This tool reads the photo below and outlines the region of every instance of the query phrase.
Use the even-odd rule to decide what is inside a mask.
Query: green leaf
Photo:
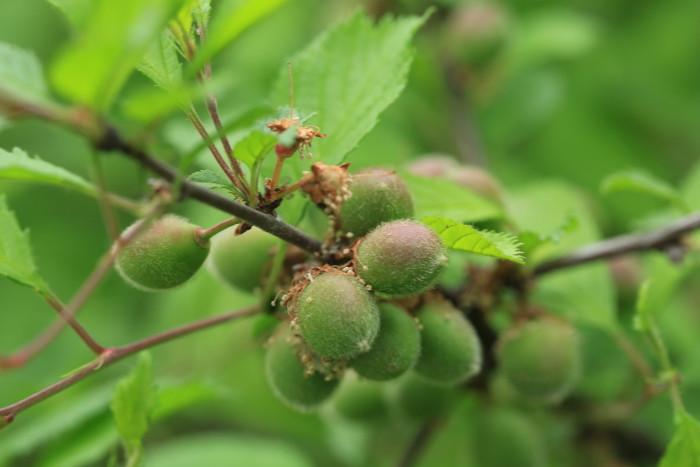
[[[191,76],[237,38],[248,28],[272,13],[285,4],[287,0],[225,0],[222,4],[218,5],[216,14],[212,20],[207,39],[195,57],[189,71]]]
[[[677,291],[683,281],[694,270],[694,265],[690,263],[679,265],[672,264],[665,259],[653,262],[651,257],[647,269],[649,277],[640,286],[637,298],[635,319],[634,323],[637,330],[647,332],[651,330],[651,318],[661,310],[666,309],[673,298],[673,294]]]
[[[436,216],[457,219],[463,222],[474,222],[503,217],[503,213],[500,207],[494,203],[481,197],[451,181],[417,176],[402,172],[401,176],[408,186],[414,200],[416,215],[419,218],[430,216]]]
[[[147,50],[138,69],[149,78],[158,86],[166,90],[172,90],[180,86],[182,82],[182,69],[178,58],[174,41],[170,31],[163,31]]]
[[[154,38],[160,34],[167,22],[180,6],[180,0],[99,0],[92,9],[81,32],[70,45],[60,54],[51,70],[52,81],[57,90],[66,97],[76,102],[90,106],[102,111],[107,110],[131,73],[138,64]]]
[[[564,183],[542,181],[526,187],[512,189],[508,202],[508,213],[514,224],[522,231],[532,232],[544,237],[560,229],[572,220],[576,218],[576,227],[560,237],[557,243],[544,242],[528,254],[528,265],[536,265],[547,259],[565,254],[573,249],[600,240],[600,234],[585,198],[575,190]],[[617,327],[615,289],[607,266],[603,263],[593,263],[546,274],[540,278],[534,296],[537,301],[551,310],[567,316],[579,322],[595,326],[612,332]]]
[[[38,451],[37,447],[47,445],[50,441],[59,437],[70,437],[72,432],[81,430],[82,426],[105,413],[109,414],[108,407],[111,395],[113,391],[111,385],[101,385],[82,392],[76,396],[71,396],[66,399],[62,400],[60,404],[50,405],[42,410],[31,414],[26,423],[20,424],[13,424],[12,429],[5,432],[0,437],[0,465],[11,465],[14,458],[22,456]]]
[[[0,276],[4,276],[21,284],[32,288],[41,293],[48,291],[48,286],[39,275],[33,257],[28,232],[22,231],[15,216],[9,209],[4,194],[0,199]]]
[[[42,449],[41,460],[35,463],[35,467],[73,467],[89,465],[102,465],[98,463],[109,450],[116,446],[119,439],[119,435],[109,411],[105,410],[96,417],[87,421],[76,429],[69,432],[60,437],[58,442],[51,443],[47,448]]]
[[[117,428],[126,445],[128,450],[135,450],[140,447],[142,438],[146,434],[153,409],[157,401],[156,392],[152,371],[152,360],[149,353],[141,353],[137,364],[132,373],[120,381],[115,391],[111,405]]]
[[[520,264],[524,264],[524,259],[520,247],[519,241],[515,236],[505,233],[478,230],[471,226],[444,218],[436,217],[428,217],[421,220],[438,234],[446,246],[453,249],[511,261]]]
[[[211,466],[226,466],[285,467],[309,467],[314,464],[293,446],[280,441],[240,435],[236,436],[211,434],[200,434],[161,444],[151,449],[146,459],[148,467],[190,467],[194,465]]]
[[[93,0],[47,0],[53,5],[64,13],[72,28],[78,29],[84,26],[96,2]]]
[[[669,184],[645,172],[634,170],[613,174],[609,176],[603,181],[601,189],[605,193],[630,192],[644,194],[671,203],[683,211],[689,211],[689,208],[679,191]]]
[[[700,209],[700,163],[696,163],[684,181],[682,189],[683,198],[689,207],[694,210]]]
[[[0,42],[0,96],[4,94],[11,98],[19,100],[37,103],[48,103],[47,89],[43,75],[41,64],[33,53],[22,49],[11,44]]]
[[[426,20],[428,16],[395,18],[386,16],[375,25],[364,13],[358,12],[346,20],[326,31],[291,61],[294,67],[296,102],[302,114],[316,112],[313,122],[327,137],[314,143],[312,151],[316,158],[331,164],[338,164],[377,123],[379,115],[397,98],[404,88],[413,56],[410,42],[416,31]],[[281,104],[289,101],[287,71],[286,66],[279,78],[273,94],[273,101]]]
[[[664,455],[659,464],[659,467],[700,467],[700,422],[688,414],[684,414],[678,424],[674,435]]]
[[[31,157],[19,148],[13,148],[12,153],[0,148],[0,179],[22,181],[52,185],[76,191],[91,196],[96,196],[96,191],[93,185],[81,177],[62,168],[49,163],[36,157]]]
[[[271,134],[256,130],[254,130],[235,145],[234,153],[238,159],[251,169],[259,159],[267,154],[276,145],[277,138]]]
[[[240,198],[240,195],[226,178],[218,172],[208,169],[203,169],[188,176],[188,180],[201,184],[210,189],[216,191],[229,195],[233,195]]]

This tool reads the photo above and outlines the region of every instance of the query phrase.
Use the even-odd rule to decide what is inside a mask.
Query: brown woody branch
[[[4,407],[0,408],[0,415],[5,423],[0,422],[0,426],[10,422],[21,412],[70,387],[89,376],[131,355],[183,336],[187,335],[225,323],[235,319],[252,315],[258,312],[259,306],[249,307],[225,313],[190,323],[143,339],[126,345],[107,349],[98,357],[63,379],[19,401]]]
[[[677,251],[677,247],[682,245],[682,239],[685,234],[700,228],[700,212],[696,212],[673,222],[667,226],[649,232],[623,235],[615,237],[582,247],[561,257],[546,261],[536,267],[533,272],[536,276],[598,260],[610,258],[633,252],[652,250],[659,250],[667,252]]]
[[[275,236],[311,253],[319,253],[321,249],[321,243],[298,229],[270,215],[220,195],[199,185],[185,180],[180,180],[181,191],[183,196],[192,198],[230,214]],[[126,142],[114,128],[108,127],[103,136],[94,142],[97,149],[119,151],[169,182],[174,182],[179,179],[179,174],[173,167],[153,157],[141,149]]]

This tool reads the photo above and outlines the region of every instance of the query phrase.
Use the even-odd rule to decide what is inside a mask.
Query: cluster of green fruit
[[[377,407],[377,395],[386,392],[375,383],[398,379],[397,399],[410,415],[433,414],[450,399],[450,388],[462,383],[480,372],[483,351],[477,333],[461,311],[431,290],[448,260],[438,235],[414,219],[412,198],[403,180],[393,172],[374,169],[350,177],[350,197],[341,204],[336,221],[340,237],[353,240],[351,260],[341,266],[305,262],[283,300],[288,312],[270,341],[266,359],[267,378],[274,391],[286,404],[306,411],[321,404],[342,385],[335,399],[340,410],[366,412],[368,407]],[[229,230],[216,235],[210,243],[203,229],[179,217],[168,214],[151,225],[119,252],[116,268],[129,283],[146,290],[161,290],[181,285],[197,272],[211,252],[210,265],[215,275],[233,287],[253,292],[261,286],[268,273],[277,239],[255,228],[240,236]],[[570,390],[578,371],[578,343],[573,327],[552,319],[539,319],[518,325],[504,334],[499,345],[500,370],[512,388],[531,399],[548,402],[560,399]],[[339,384],[347,369],[354,375]],[[445,169],[444,162],[430,165]]]
[[[446,301],[435,297],[422,299],[422,303],[410,312],[400,304],[403,299],[423,293],[433,285],[447,260],[441,240],[432,230],[412,219],[413,203],[406,185],[395,173],[382,170],[369,170],[352,176],[350,180],[351,197],[344,201],[339,212],[339,228],[358,242],[354,244],[352,261],[346,267],[325,265],[310,269],[295,282],[285,299],[292,322],[283,324],[271,341],[267,356],[267,375],[274,392],[284,401],[295,408],[307,410],[320,404],[334,392],[345,369],[350,368],[363,380],[374,381],[392,380],[412,370],[427,379],[443,384],[457,385],[477,373],[481,364],[481,347],[475,331],[459,310]],[[339,405],[346,398],[339,397]]]

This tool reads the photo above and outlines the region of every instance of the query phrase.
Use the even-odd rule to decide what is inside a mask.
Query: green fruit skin
[[[389,411],[382,384],[375,382],[357,379],[351,380],[346,377],[334,397],[334,406],[337,412],[345,418],[352,421],[359,422],[372,422],[384,420],[388,415]]]
[[[549,319],[532,320],[513,329],[504,335],[499,346],[499,361],[501,370],[509,383],[519,394],[535,402],[548,403],[556,403],[565,397],[573,387],[580,373],[580,352],[578,335],[573,327],[566,323]]]
[[[458,384],[477,374],[481,370],[482,356],[482,348],[478,337],[472,325],[461,313],[448,302],[440,300],[428,302],[419,309],[417,317],[422,327],[421,332],[421,355],[415,367],[415,371],[425,377],[435,382],[445,384]]]
[[[395,391],[396,403],[401,412],[411,418],[419,420],[425,420],[439,417],[445,414],[453,404],[457,398],[457,394],[454,388],[429,381],[411,372],[405,375],[400,379]]]
[[[495,407],[484,410],[475,420],[474,443],[478,448],[473,451],[477,465],[485,467],[540,467],[547,464],[546,449],[537,429],[521,414],[513,410]]]
[[[396,378],[414,366],[420,353],[420,335],[417,324],[413,318],[401,308],[391,304],[385,303],[379,305],[380,313],[380,329],[378,335],[369,351],[358,356],[350,364],[359,375],[368,379],[382,381]]]
[[[215,275],[230,286],[244,291],[253,292],[263,284],[264,276],[268,269],[272,258],[272,252],[277,244],[275,237],[257,228],[253,228],[241,235],[235,235],[234,230],[227,230],[215,236],[212,240],[212,249],[210,261],[210,266]]]
[[[414,212],[412,197],[406,185],[395,172],[379,169],[371,169],[352,176],[350,183],[351,197],[343,202],[340,213],[340,222],[343,232],[352,232],[355,237],[363,236],[382,223],[394,220],[412,217]]]
[[[333,272],[324,272],[311,281],[296,300],[295,311],[301,335],[314,353],[320,357],[333,360],[343,360],[352,358],[370,349],[379,331],[380,319],[378,306],[363,285],[354,276]]]
[[[425,225],[411,220],[399,220],[382,224],[366,236],[360,243],[354,258],[355,267],[358,274],[375,292],[388,297],[402,297],[423,292],[433,284],[443,269],[447,261],[446,253],[439,237]]]
[[[118,255],[116,261],[117,270],[124,279],[135,287],[145,290],[160,290],[172,288],[182,284],[192,277],[204,263],[209,251],[208,241],[204,245],[196,240],[196,234],[198,227],[175,215],[166,215],[159,219],[124,247]]]
[[[288,406],[301,411],[308,411],[318,406],[331,396],[338,384],[338,380],[326,380],[322,375],[315,373],[310,376],[305,374],[304,366],[299,359],[289,331],[287,330],[274,336],[266,355],[265,364],[267,380],[276,396]]]

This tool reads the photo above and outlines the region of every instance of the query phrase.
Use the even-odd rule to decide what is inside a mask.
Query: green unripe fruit
[[[116,259],[116,267],[121,276],[128,282],[138,288],[146,290],[159,290],[172,288],[182,284],[192,277],[198,270],[206,259],[209,249],[209,241],[197,239],[197,233],[198,227],[175,215],[166,215],[156,221],[121,250]],[[136,228],[134,223],[129,229]]]
[[[421,223],[410,220],[399,220],[382,224],[367,235],[360,243],[355,253],[354,262],[357,273],[376,292],[385,296],[396,297],[406,296],[422,292],[430,287],[443,269],[447,259],[441,240],[433,231]]]
[[[508,22],[504,11],[498,5],[488,2],[471,2],[461,7],[455,9],[448,23],[445,40],[447,49],[464,65],[473,68],[483,67],[491,63],[504,48],[507,41],[508,31]]]
[[[499,346],[499,358],[501,370],[508,381],[518,393],[534,401],[546,403],[558,402],[569,393],[575,383],[580,371],[580,357],[578,336],[574,328],[568,324],[552,319],[540,319],[528,322],[513,329],[504,335]]]
[[[341,207],[340,214],[341,229],[345,232],[352,232],[356,238],[363,236],[382,223],[394,220],[413,217],[413,202],[409,191],[406,185],[396,173],[381,169],[372,169],[353,175],[350,180],[351,197],[344,201]]]
[[[479,339],[471,323],[465,319],[461,312],[452,306],[448,301],[429,301],[418,310],[417,317],[422,327],[421,332],[421,355],[415,367],[415,371],[425,377],[442,384],[455,384],[465,381],[479,372],[481,368],[482,358],[482,351]]]
[[[263,285],[264,277],[269,268],[273,250],[277,243],[275,237],[257,228],[253,228],[241,235],[236,235],[232,229],[227,230],[215,236],[212,240],[212,250],[210,267],[217,277],[233,287],[246,291],[251,292]]]
[[[352,380],[346,377],[334,397],[334,405],[337,412],[347,419],[358,422],[371,422],[384,419],[388,414],[388,408],[383,389],[383,386],[379,383],[363,380],[356,379]]]
[[[399,409],[406,415],[412,418],[422,420],[440,417],[446,413],[456,399],[457,394],[454,388],[448,386],[437,384],[422,378],[412,373],[410,373],[401,378],[395,392],[396,400]]]
[[[286,330],[277,334],[272,340],[266,355],[265,362],[267,380],[276,396],[287,405],[298,410],[307,411],[319,405],[331,396],[338,384],[338,380],[327,380],[323,375],[316,373],[310,375],[305,372],[305,368],[300,360],[290,332]]]
[[[546,459],[546,450],[543,442],[538,436],[538,430],[522,415],[515,411],[502,408],[491,408],[475,416],[474,437],[475,446],[479,447],[473,451],[475,457],[476,465],[487,467],[540,467],[547,464]]]
[[[369,350],[375,339],[379,330],[380,322],[379,311],[377,305],[364,286],[353,276],[337,272],[324,272],[314,278],[304,289],[294,303],[294,311],[301,335],[314,353],[320,357],[333,360],[349,359]]]
[[[415,320],[405,311],[399,307],[387,303],[379,304],[380,314],[380,329],[378,335],[369,351],[358,356],[350,364],[360,376],[373,380],[387,380],[392,379],[402,374],[414,366],[420,353],[420,334]]]

